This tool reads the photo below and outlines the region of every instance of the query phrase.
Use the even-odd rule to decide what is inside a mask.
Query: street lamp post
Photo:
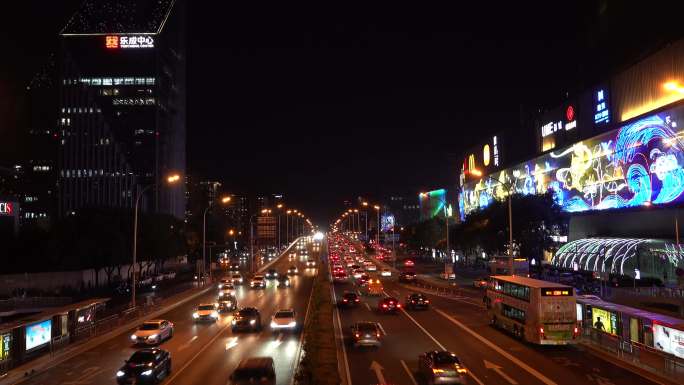
[[[136,197],[134,208],[134,223],[133,246],[133,259],[131,283],[132,283],[132,300],[131,298],[132,307],[136,307],[136,293],[137,279],[136,275],[137,261],[137,238],[138,216],[138,210],[140,199],[145,191],[156,185],[154,184],[150,184],[141,189],[138,193]],[[176,174],[167,177],[167,183],[172,184],[178,182],[180,179],[180,175]]]
[[[206,215],[208,211],[213,205],[213,201],[211,201],[204,211],[203,216],[203,237],[202,268],[202,272],[201,270],[202,275],[205,275],[206,263]],[[220,199],[222,203],[225,204],[231,201],[231,197],[224,197]],[[211,258],[210,256],[209,263],[209,280],[211,281],[212,277]]]
[[[377,213],[377,223],[376,225],[377,229],[376,240],[378,247],[380,244],[380,206],[376,205],[373,206]]]

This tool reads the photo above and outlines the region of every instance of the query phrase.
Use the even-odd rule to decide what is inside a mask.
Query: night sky
[[[396,193],[416,195],[419,190],[456,185],[463,152],[490,133],[505,132],[511,139],[505,144],[523,153],[535,142],[529,119],[538,108],[551,107],[614,70],[622,68],[677,35],[676,12],[665,12],[650,23],[643,23],[644,14],[617,1],[569,2],[560,10],[522,2],[503,2],[504,6],[482,1],[482,8],[400,8],[393,2],[376,8],[332,6],[275,8],[264,3],[248,8],[236,7],[230,2],[191,2],[189,7],[188,60],[188,171],[193,175],[223,181],[228,193],[284,193],[287,203],[310,213],[319,224],[328,223],[342,208],[342,201],[361,195],[371,199]],[[23,89],[56,46],[57,34],[80,2],[61,0],[57,2],[25,1],[17,13],[0,27],[4,56],[0,63],[0,129],[5,143],[16,144],[22,127]],[[0,152],[0,161],[20,157],[21,146]]]

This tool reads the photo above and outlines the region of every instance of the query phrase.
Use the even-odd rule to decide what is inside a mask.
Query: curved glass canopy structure
[[[684,247],[664,240],[636,238],[590,238],[571,241],[564,245],[557,251],[552,260],[553,265],[567,269],[602,272],[633,277],[638,269],[642,278],[655,278],[664,281],[672,281],[676,279],[675,270],[678,266],[684,268]]]

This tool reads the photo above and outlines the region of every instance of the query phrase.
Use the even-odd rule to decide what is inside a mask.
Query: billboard
[[[553,193],[557,203],[567,212],[580,212],[679,203],[684,201],[684,148],[683,131],[680,125],[684,125],[684,105],[647,116],[600,135],[548,153],[524,163],[481,178],[477,181],[464,185],[458,201],[462,217],[476,209],[486,207],[495,199],[504,199],[510,190],[519,194],[542,194],[548,191]]]
[[[381,231],[384,232],[391,232],[394,227],[395,220],[394,215],[390,214],[383,214],[381,217]]]
[[[439,189],[421,193],[419,195],[420,221],[424,221],[432,218],[439,214],[444,215],[446,202],[446,189]]]
[[[0,361],[3,361],[10,358],[11,342],[11,334],[7,333],[5,334],[0,334]]]
[[[51,320],[46,320],[37,323],[26,325],[25,342],[25,346],[26,350],[30,350],[34,348],[39,347],[46,344],[50,342],[51,338]]]
[[[658,324],[653,324],[654,343],[654,347],[660,350],[674,355],[681,358],[684,358],[684,331],[671,328]]]
[[[467,152],[462,164],[460,178],[461,176],[461,184],[466,183],[475,179],[480,175],[484,174],[488,174],[498,170],[503,162],[501,136],[502,135],[498,134],[491,137],[485,142],[478,145]]]

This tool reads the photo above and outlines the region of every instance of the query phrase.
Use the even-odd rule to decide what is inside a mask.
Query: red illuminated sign
[[[566,108],[566,115],[567,121],[573,121],[575,117],[575,114],[574,107],[571,105]]]
[[[112,35],[114,36],[106,36],[105,39],[106,48],[111,49],[118,49],[119,47],[119,36]]]
[[[13,215],[13,206],[11,202],[0,202],[0,214],[5,215]]]

